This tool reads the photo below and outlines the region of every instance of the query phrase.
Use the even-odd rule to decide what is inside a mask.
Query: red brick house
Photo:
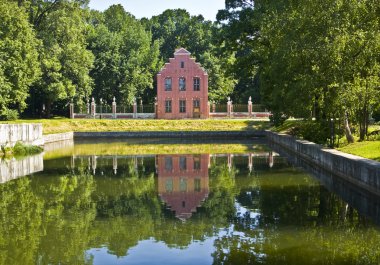
[[[195,62],[195,59],[190,57],[191,53],[183,48],[179,48],[174,54],[174,58],[170,58],[169,60],[157,75],[157,119],[171,119],[194,118],[209,118],[208,92],[208,73],[202,68],[200,64]]]

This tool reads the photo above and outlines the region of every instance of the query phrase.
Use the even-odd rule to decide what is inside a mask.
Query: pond
[[[47,147],[44,154],[17,160],[3,160],[0,164],[0,264],[355,264],[380,264],[379,199],[327,174],[287,157],[279,150],[258,140],[249,141],[243,140],[204,142],[146,139],[125,141],[117,140],[105,142],[100,140],[68,142],[59,147]]]

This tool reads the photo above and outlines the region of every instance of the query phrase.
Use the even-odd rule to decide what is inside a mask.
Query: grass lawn
[[[226,119],[186,120],[132,120],[128,119],[124,120],[111,120],[89,119],[76,119],[58,118],[54,119],[21,120],[19,120],[12,122],[4,122],[7,123],[43,123],[43,134],[49,134],[74,131],[75,132],[123,131],[232,131],[255,130],[265,129],[270,128],[269,121],[265,121],[242,119]]]
[[[380,141],[365,141],[361,142],[356,142],[352,144],[347,145],[337,149],[343,152],[352,154],[370,159],[375,160],[380,162]]]

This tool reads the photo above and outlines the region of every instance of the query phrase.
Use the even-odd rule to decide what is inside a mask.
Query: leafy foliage
[[[380,30],[379,17],[380,3],[374,0],[358,1],[351,0],[341,1],[324,0],[316,2],[311,0],[303,1],[226,0],[226,9],[219,12],[218,18],[225,32],[227,47],[243,57],[237,57],[235,69],[245,69],[254,70],[248,75],[257,77],[263,102],[275,113],[283,113],[290,116],[308,119],[313,115],[329,128],[329,123],[324,121],[339,119],[342,123],[345,116],[351,123],[359,125],[360,140],[367,134],[370,111],[378,108],[380,91],[379,72]]]
[[[31,26],[28,21],[27,15],[14,3],[10,3],[7,1],[1,0],[0,3],[0,89],[0,116],[4,119],[14,119],[14,111],[23,111],[26,106],[26,100],[28,96],[29,86],[36,81],[40,74],[37,50],[38,42]]]

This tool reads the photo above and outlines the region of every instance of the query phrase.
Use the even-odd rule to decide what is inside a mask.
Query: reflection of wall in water
[[[40,154],[26,157],[22,159],[14,159],[16,158],[8,159],[2,159],[0,162],[0,183],[4,183],[14,179],[32,174],[43,170],[43,153]]]
[[[210,157],[207,153],[202,155],[157,155],[156,164],[158,176],[158,191],[161,198],[171,210],[175,212],[176,217],[182,220],[188,219],[196,210],[207,197],[209,192],[209,179],[208,172]]]

